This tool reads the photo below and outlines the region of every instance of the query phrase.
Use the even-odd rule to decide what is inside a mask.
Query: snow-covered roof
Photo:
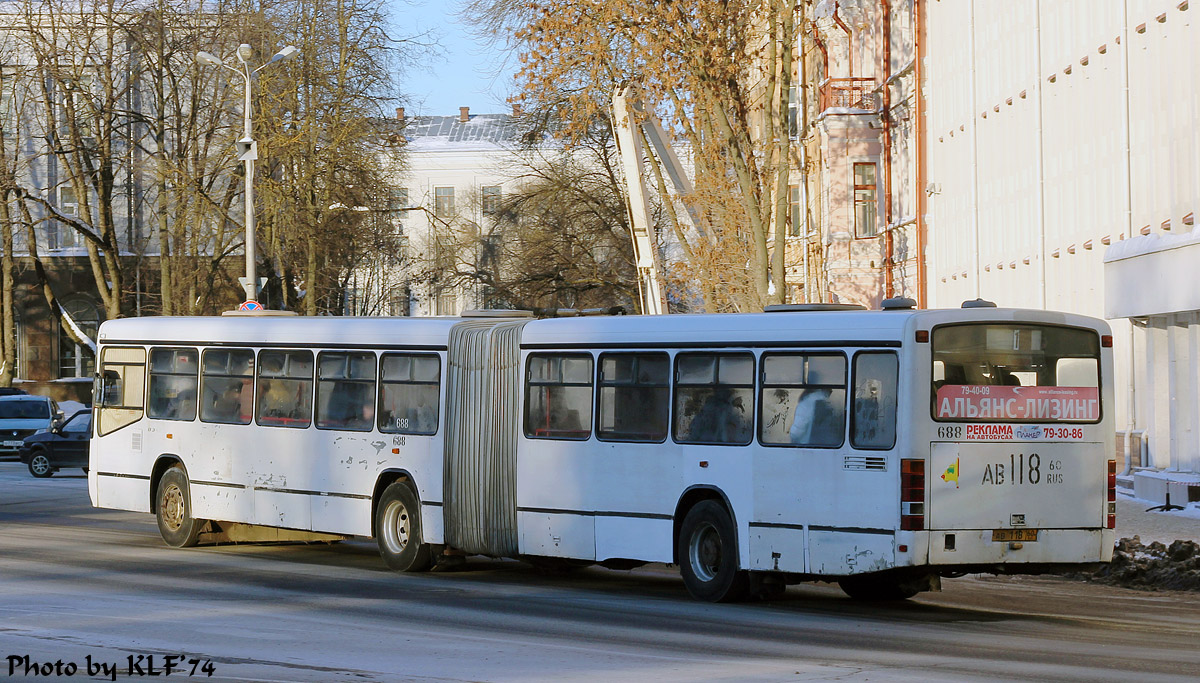
[[[469,116],[465,122],[458,116],[427,116],[407,117],[402,133],[406,138],[411,152],[424,149],[439,150],[451,147],[455,149],[492,149],[514,145],[518,142],[522,132],[515,117],[504,114],[477,114]]]

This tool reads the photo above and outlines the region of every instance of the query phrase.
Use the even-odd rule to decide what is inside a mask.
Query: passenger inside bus
[[[789,431],[789,436],[793,444],[812,446],[836,446],[842,444],[843,407],[834,405],[831,389],[826,387],[811,387],[804,390],[797,404],[792,425]],[[810,372],[809,382],[820,381]]]
[[[718,386],[705,398],[703,403],[689,424],[686,439],[687,441],[703,443],[744,443],[749,440],[750,430],[750,421],[742,396],[735,396],[731,390],[725,387]]]

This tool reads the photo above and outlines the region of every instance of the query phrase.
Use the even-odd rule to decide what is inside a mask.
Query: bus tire
[[[684,519],[677,542],[677,550],[683,582],[693,598],[710,602],[728,602],[741,600],[747,595],[750,583],[748,573],[738,569],[738,557],[735,528],[729,514],[721,504],[713,500],[702,500],[690,509]]]
[[[883,576],[870,574],[847,576],[837,582],[839,586],[849,597],[855,600],[872,602],[895,601],[907,600],[921,591],[914,581],[902,581],[900,576],[892,575]]]
[[[433,564],[429,545],[423,541],[420,519],[420,504],[416,494],[407,483],[398,481],[389,485],[381,495],[376,512],[376,537],[381,556],[390,569],[402,572],[420,572],[428,570]]]
[[[53,475],[54,469],[44,449],[38,448],[33,451],[28,464],[28,468],[31,475],[36,478],[47,478]]]
[[[156,490],[156,517],[161,536],[168,546],[178,548],[194,547],[206,521],[196,519],[191,515],[190,488],[187,476],[180,467],[174,466],[165,470],[159,479]]]

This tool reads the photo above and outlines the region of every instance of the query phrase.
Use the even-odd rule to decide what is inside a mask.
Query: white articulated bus
[[[216,540],[375,537],[386,565],[401,571],[421,571],[442,557],[474,554],[626,567],[648,562],[679,564],[688,592],[703,600],[731,600],[806,580],[837,581],[851,597],[906,598],[963,572],[1034,573],[1062,571],[1112,559],[1115,476],[1110,330],[1103,321],[1062,313],[994,308],[866,311],[819,305],[755,314],[588,317],[535,320],[514,314],[455,318],[339,318],[251,317],[122,319],[101,326],[89,490],[95,506],[155,513],[165,542],[180,547]]]

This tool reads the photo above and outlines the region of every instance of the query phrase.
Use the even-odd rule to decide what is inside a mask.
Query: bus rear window
[[[1099,378],[1100,340],[1096,331],[1074,328],[1016,324],[965,324],[943,326],[933,330],[932,414],[936,420],[983,422],[1098,422],[1101,416]]]

